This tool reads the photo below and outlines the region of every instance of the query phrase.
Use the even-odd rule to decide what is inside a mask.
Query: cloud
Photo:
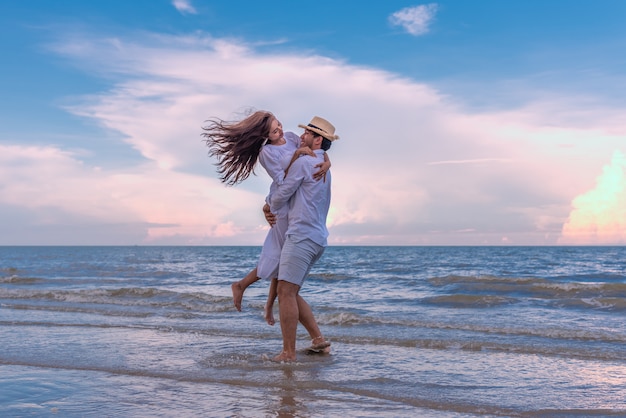
[[[432,4],[422,5],[404,8],[392,14],[389,18],[389,20],[393,26],[400,26],[406,30],[410,34],[416,36],[426,34],[429,30],[429,26],[434,18],[438,8],[437,3],[430,3]]]
[[[506,162],[511,161],[507,159],[495,158],[480,158],[482,159],[461,160],[439,161],[430,162],[427,164],[432,165],[455,164],[476,164],[496,162]]]
[[[247,208],[242,210],[236,202],[250,200],[250,193],[243,190],[227,190],[217,181],[210,178],[165,170],[148,160],[134,166],[115,170],[109,170],[87,165],[80,159],[81,154],[62,150],[55,146],[0,145],[0,211],[3,221],[0,227],[0,245],[33,244],[107,245],[136,244],[156,244],[174,241],[178,244],[207,244],[227,241],[236,234],[249,234],[252,239],[261,240],[265,233],[261,212],[257,217]]]
[[[59,231],[74,233],[80,243],[175,244],[260,245],[267,230],[260,210],[270,182],[261,167],[258,174],[237,187],[226,187],[218,181],[214,164],[201,140],[201,126],[210,116],[236,120],[249,107],[274,111],[287,130],[301,131],[296,127],[316,114],[332,121],[341,137],[329,151],[333,174],[333,199],[328,221],[331,244],[415,245],[420,244],[556,244],[579,186],[595,176],[605,149],[623,141],[624,124],[620,108],[610,113],[600,108],[577,115],[575,127],[565,124],[553,115],[567,114],[568,97],[557,103],[531,103],[517,109],[478,113],[465,110],[454,99],[425,84],[374,68],[361,67],[314,54],[260,52],[247,44],[198,34],[188,36],[144,35],[134,38],[101,38],[84,34],[78,38],[60,39],[53,51],[113,83],[106,90],[71,102],[65,109],[101,125],[107,134],[84,141],[80,150],[69,150],[60,145],[11,144],[0,150],[0,215],[5,215],[0,237],[7,246],[26,236],[30,243],[74,243]],[[94,151],[103,148],[113,135],[140,156],[136,161],[111,167]]]
[[[180,13],[185,14],[196,14],[197,12],[189,0],[173,0],[172,3],[173,5]]]
[[[613,154],[611,162],[603,168],[602,174],[598,177],[596,187],[576,197],[572,203],[573,208],[566,223],[563,227],[563,235],[560,242],[566,244],[626,244],[626,157],[623,152],[616,150]]]

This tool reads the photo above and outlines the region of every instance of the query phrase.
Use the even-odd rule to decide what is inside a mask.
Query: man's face
[[[303,146],[307,146],[312,149],[316,136],[313,132],[307,129],[306,128],[304,132],[301,136],[301,141]]]

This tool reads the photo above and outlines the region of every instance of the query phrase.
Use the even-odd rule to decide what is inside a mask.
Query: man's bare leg
[[[243,279],[237,282],[234,282],[231,286],[233,297],[233,303],[237,310],[241,312],[241,306],[244,293],[248,286],[260,279],[257,276],[257,269],[255,268],[247,274]]]
[[[277,284],[278,280],[275,278],[271,280],[269,289],[267,301],[265,307],[265,318],[267,323],[272,326],[275,324],[275,319],[273,313],[273,308],[275,300],[277,296]]]
[[[308,332],[311,338],[311,349],[321,352],[330,353],[330,342],[326,341],[320,330],[309,304],[298,294],[297,299],[299,315],[299,320]]]
[[[296,361],[296,334],[299,318],[299,314],[297,297],[300,286],[281,280],[282,281],[278,281],[277,290],[280,307],[279,312],[280,322],[283,341],[283,350],[278,356],[274,357],[274,361],[285,362],[291,362]]]

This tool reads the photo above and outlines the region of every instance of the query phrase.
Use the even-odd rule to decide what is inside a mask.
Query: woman
[[[250,176],[258,160],[272,179],[269,194],[271,195],[282,182],[292,162],[303,154],[314,155],[309,147],[300,147],[301,138],[293,132],[283,132],[282,125],[271,112],[257,111],[239,122],[229,122],[218,119],[208,120],[209,124],[202,128],[206,144],[210,150],[209,155],[218,158],[218,171],[221,181],[231,186],[241,182]],[[231,285],[234,306],[240,312],[243,295],[247,287],[261,278],[272,280],[265,310],[265,318],[268,324],[274,325],[273,306],[276,296],[276,280],[281,251],[288,223],[286,207],[278,213],[271,214],[267,203],[263,209],[266,218],[271,227],[266,237],[257,266],[241,280]],[[308,330],[313,340],[312,347],[328,346],[315,324],[314,329]],[[316,180],[322,180],[330,167],[330,162],[325,155],[325,162],[319,165],[321,169],[313,175]]]

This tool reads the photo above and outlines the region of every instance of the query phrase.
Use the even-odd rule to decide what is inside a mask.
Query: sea
[[[268,326],[263,315],[269,283],[261,280],[246,290],[241,313],[234,309],[230,285],[253,269],[262,248],[255,246],[85,246],[13,247],[0,247],[0,417],[565,417],[626,416],[626,247],[329,246],[299,292],[310,304],[324,335],[332,343],[330,354],[310,355],[303,351],[311,342],[302,325],[298,329],[298,359],[292,364],[271,361],[282,349],[280,325]]]

